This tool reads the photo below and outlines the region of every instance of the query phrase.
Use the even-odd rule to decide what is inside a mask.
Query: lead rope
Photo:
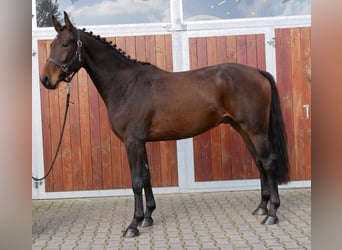
[[[47,178],[51,171],[57,158],[61,145],[62,139],[63,136],[66,123],[68,110],[69,109],[70,99],[70,85],[71,84],[67,83],[67,91],[66,104],[66,108],[63,123],[59,141],[55,155],[52,161],[49,169],[45,176],[40,178],[35,178],[37,177],[32,176],[32,178],[36,183],[36,187],[38,187],[38,183],[42,181]]]

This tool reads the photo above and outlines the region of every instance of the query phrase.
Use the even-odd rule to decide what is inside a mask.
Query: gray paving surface
[[[133,196],[77,199],[43,200],[32,200],[32,249],[189,249],[311,249],[311,188],[304,189],[294,189],[280,190],[281,206],[278,211],[279,223],[271,226],[261,225],[263,216],[253,216],[251,213],[259,203],[260,191],[244,191],[156,195],[157,208],[153,214],[154,224],[151,228],[140,228],[140,236],[132,239],[123,238],[122,233],[131,220],[133,212]]]

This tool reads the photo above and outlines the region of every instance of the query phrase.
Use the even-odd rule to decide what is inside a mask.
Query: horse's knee
[[[275,171],[275,167],[274,160],[276,160],[276,156],[272,153],[270,154],[269,155],[269,156],[260,160],[261,161],[263,170],[267,173],[273,172]]]
[[[132,187],[134,195],[135,194],[142,194],[143,185],[143,181],[142,178],[140,178],[136,177],[138,178],[133,178],[132,183]]]

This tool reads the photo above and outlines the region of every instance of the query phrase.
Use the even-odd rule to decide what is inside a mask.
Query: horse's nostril
[[[43,87],[49,88],[50,86],[50,82],[48,76],[45,75],[41,77],[40,79],[41,83],[45,86]]]
[[[44,85],[47,84],[48,80],[48,77],[45,75],[41,77],[40,80]]]

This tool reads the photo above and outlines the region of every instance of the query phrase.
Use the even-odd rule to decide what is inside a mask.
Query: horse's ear
[[[64,11],[64,17],[65,25],[68,30],[72,30],[74,28],[69,18],[67,13]]]
[[[58,32],[61,30],[62,26],[58,21],[56,17],[52,15],[52,20],[55,30]]]

